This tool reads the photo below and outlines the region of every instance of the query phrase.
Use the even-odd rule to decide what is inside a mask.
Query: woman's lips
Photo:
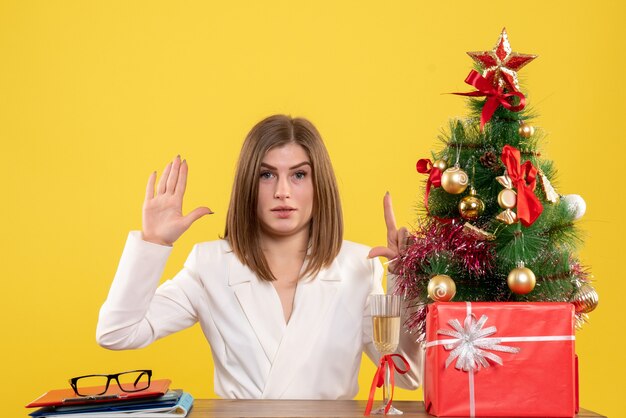
[[[270,211],[274,212],[278,217],[278,218],[285,219],[289,217],[290,217],[291,213],[295,211],[297,209],[293,208],[283,207],[278,207],[280,208],[275,208]]]

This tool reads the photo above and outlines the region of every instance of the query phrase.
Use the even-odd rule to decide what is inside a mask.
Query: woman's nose
[[[289,185],[287,179],[283,178],[283,180],[279,179],[276,185],[276,188],[274,196],[277,200],[278,199],[290,198],[290,190]]]

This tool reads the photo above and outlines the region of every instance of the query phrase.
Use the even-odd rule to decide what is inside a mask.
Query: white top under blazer
[[[296,288],[292,314],[287,324],[278,294],[271,283],[260,279],[234,255],[226,241],[220,240],[197,244],[193,248],[181,271],[173,278],[158,286],[165,265],[172,248],[142,241],[140,231],[132,231],[129,235],[107,299],[101,308],[96,333],[97,343],[106,348],[117,350],[143,347],[162,337],[199,323],[211,347],[215,369],[215,392],[223,398],[240,399],[351,399],[358,393],[358,376],[363,350],[377,364],[379,356],[372,343],[372,328],[368,295],[383,293],[382,284],[383,267],[378,259],[367,259],[369,247],[344,240],[340,253],[329,268],[323,269],[312,279],[302,278]],[[423,351],[409,334],[402,331],[399,352],[409,360],[412,370],[406,375],[396,375],[396,381],[402,387],[414,389],[420,385]]]

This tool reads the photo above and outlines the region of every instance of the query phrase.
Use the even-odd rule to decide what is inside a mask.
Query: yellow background
[[[560,168],[557,191],[584,195],[589,210],[580,225],[587,234],[581,258],[592,267],[601,301],[588,326],[577,335],[583,407],[619,417],[624,397],[623,300],[624,184],[625,8],[617,1],[532,1],[520,2],[323,1],[313,2],[277,1],[179,2],[143,1],[0,1],[0,88],[1,192],[0,217],[2,224],[0,276],[2,287],[2,416],[23,416],[23,405],[48,389],[65,386],[68,377],[91,372],[114,372],[134,368],[154,368],[156,377],[167,377],[199,398],[214,396],[210,351],[197,326],[138,351],[114,352],[97,347],[94,336],[98,310],[106,296],[128,231],[141,227],[141,206],[148,174],[179,153],[190,162],[185,211],[207,204],[216,214],[198,221],[176,244],[164,276],[169,277],[179,269],[193,243],[213,239],[222,232],[236,158],[244,135],[261,118],[278,112],[309,117],[322,132],[334,162],[343,197],[347,239],[378,246],[386,241],[381,202],[385,190],[391,191],[399,224],[411,225],[416,220],[415,207],[423,202],[420,188],[424,178],[415,172],[414,163],[439,145],[435,137],[451,117],[466,115],[465,99],[441,93],[471,90],[463,81],[473,64],[465,51],[491,49],[505,25],[514,51],[541,56],[520,72],[532,107],[541,114],[535,123],[549,133],[542,152]],[[364,361],[359,398],[365,398],[375,367]],[[421,399],[421,393],[400,392],[398,399]]]

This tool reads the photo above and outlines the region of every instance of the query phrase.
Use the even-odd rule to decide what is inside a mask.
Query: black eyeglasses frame
[[[77,396],[88,396],[101,395],[107,392],[111,381],[114,380],[122,391],[129,393],[139,392],[148,389],[151,383],[152,370],[146,369],[141,369],[137,370],[134,370],[122,372],[114,374],[93,374],[80,376],[69,379],[70,386],[71,386]],[[91,377],[107,377],[107,382],[102,392],[98,393],[81,394],[78,389],[77,382],[81,379]],[[148,379],[147,386],[140,389],[133,390],[129,390],[123,387],[119,380],[119,376],[131,373],[136,373],[139,372],[138,376],[134,383],[135,386],[142,376],[147,375]]]

